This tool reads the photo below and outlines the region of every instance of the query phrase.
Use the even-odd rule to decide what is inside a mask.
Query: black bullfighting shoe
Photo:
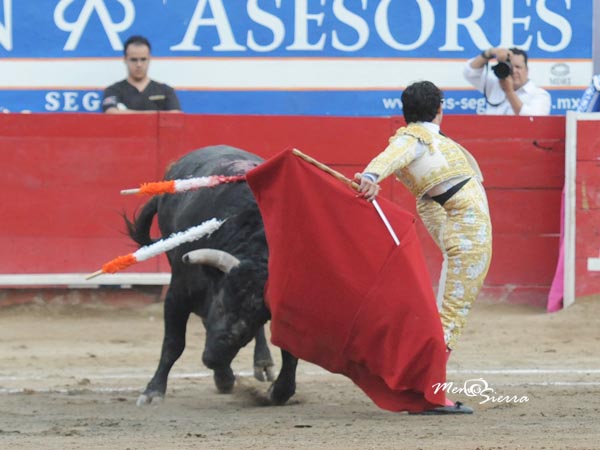
[[[408,413],[415,415],[440,415],[463,414],[474,414],[474,409],[464,405],[463,403],[457,401],[453,405],[441,406],[432,409],[414,413]]]

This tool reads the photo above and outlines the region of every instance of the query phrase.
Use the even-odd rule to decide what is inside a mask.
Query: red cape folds
[[[247,181],[255,196],[263,218],[269,249],[269,276],[265,297],[271,313],[271,338],[273,343],[299,358],[316,364],[330,371],[348,376],[381,408],[393,411],[419,411],[444,404],[444,391],[434,392],[434,384],[445,382],[445,345],[440,321],[430,280],[416,231],[414,216],[383,198],[377,199],[402,243],[397,247],[371,203],[357,197],[352,189],[287,150],[247,173]]]

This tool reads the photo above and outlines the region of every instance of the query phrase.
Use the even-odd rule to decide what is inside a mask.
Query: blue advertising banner
[[[152,43],[151,77],[175,87],[185,112],[227,114],[388,115],[401,113],[400,94],[402,88],[414,80],[429,79],[445,90],[447,113],[479,113],[485,106],[485,99],[462,78],[462,69],[468,59],[491,47],[520,47],[529,53],[530,78],[551,93],[553,115],[575,108],[592,77],[592,0],[501,0],[494,2],[479,0],[63,0],[0,0],[0,110],[14,112],[99,111],[103,88],[127,76],[122,59],[123,43],[131,34],[144,34]]]

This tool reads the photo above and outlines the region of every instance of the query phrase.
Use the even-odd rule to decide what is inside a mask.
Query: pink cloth
[[[564,221],[565,217],[564,212],[564,208],[565,192],[563,187],[561,199],[560,228],[559,254],[556,268],[554,278],[551,285],[548,297],[547,306],[547,312],[555,312],[563,308],[564,282]]]

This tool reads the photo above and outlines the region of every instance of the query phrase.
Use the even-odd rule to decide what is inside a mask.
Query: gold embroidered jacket
[[[390,139],[387,148],[370,162],[363,172],[378,174],[378,182],[393,173],[418,199],[433,187],[452,178],[463,176],[477,177],[482,180],[481,173],[473,157],[462,147],[452,140],[439,134],[434,133],[419,123],[413,123],[399,129]],[[421,156],[417,155],[418,142],[425,145],[427,149]]]

